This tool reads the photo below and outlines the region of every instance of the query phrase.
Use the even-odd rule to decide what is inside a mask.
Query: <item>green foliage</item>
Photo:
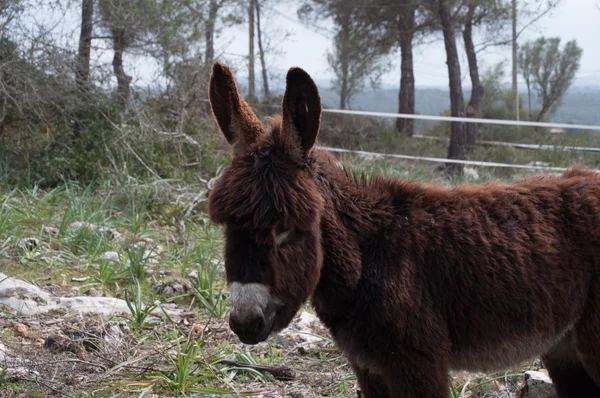
[[[98,275],[94,278],[102,284],[103,290],[107,289],[118,288],[118,282],[123,279],[128,275],[127,270],[122,267],[120,263],[112,260],[101,259],[97,267],[98,269]]]
[[[266,372],[260,371],[251,367],[243,366],[243,364],[254,365],[258,365],[258,363],[252,354],[248,352],[244,352],[235,354],[235,360],[241,365],[225,365],[221,368],[221,372],[225,374],[225,379],[232,382],[236,377],[243,376],[247,376],[254,380],[265,381],[274,381],[273,376]]]
[[[567,90],[571,85],[579,67],[583,51],[574,40],[567,42],[562,50],[560,48],[561,38],[548,38],[542,37],[534,41],[527,42],[521,46],[518,58],[518,67],[526,83],[528,91],[530,119],[534,119],[531,104],[531,95],[534,90],[541,102],[541,109],[535,118],[536,121],[541,121],[546,113],[559,105]]]
[[[145,245],[126,245],[124,249],[126,254],[126,257],[129,262],[128,270],[132,279],[143,280],[145,277],[146,270],[145,269],[148,262],[152,254],[151,252],[147,251]]]
[[[192,288],[192,292],[196,299],[201,303],[203,307],[207,309],[211,315],[220,318],[224,317],[227,312],[227,297],[222,289],[218,289],[216,285],[217,273],[219,268],[219,262],[215,261],[204,261],[201,265],[197,273],[197,278],[188,277]]]
[[[143,294],[142,289],[138,280],[134,279],[129,289],[125,290],[125,300],[130,311],[135,326],[139,327],[143,327],[150,323],[154,323],[159,322],[154,318],[150,318],[150,313],[160,306],[157,304],[148,305],[143,302]],[[130,299],[130,295],[132,295],[131,301]]]
[[[172,369],[168,372],[162,372],[155,375],[155,378],[175,393],[180,394],[227,394],[231,392],[227,390],[197,386],[200,384],[205,384],[214,379],[218,378],[213,369],[214,364],[205,362],[200,359],[206,342],[204,338],[192,341],[189,337],[182,346],[181,342],[177,344],[177,351],[174,356],[165,350],[161,350],[170,365]]]
[[[394,42],[385,38],[385,31],[376,28],[369,21],[364,7],[349,8],[343,0],[310,0],[301,5],[297,13],[303,21],[310,25],[323,18],[329,17],[333,19],[335,32],[333,46],[333,50],[327,52],[327,60],[334,73],[333,89],[338,95],[340,108],[344,109],[350,106],[352,98],[363,90],[369,82],[372,88],[378,86],[381,77],[389,67],[386,58],[391,48],[390,43]]]

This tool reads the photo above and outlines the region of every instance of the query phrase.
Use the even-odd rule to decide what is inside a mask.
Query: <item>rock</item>
[[[28,331],[27,327],[24,324],[20,323],[16,323],[14,329],[15,327],[15,329],[17,336],[25,338],[28,337]]]
[[[199,282],[198,273],[195,271],[191,271],[188,273],[188,277],[193,280],[194,283],[198,284]]]
[[[464,167],[463,172],[465,177],[469,178],[474,180],[479,179],[479,175],[478,171],[474,168],[468,167]]]
[[[92,287],[86,293],[88,296],[93,297],[101,297],[102,295],[98,290]]]
[[[19,247],[25,250],[33,250],[37,248],[38,248],[40,243],[38,239],[32,237],[28,237],[20,240],[18,244]]]
[[[102,227],[98,229],[99,233],[107,235],[111,241],[118,242],[123,242],[124,238],[123,234],[119,232],[114,229],[106,227]]]
[[[551,163],[539,161],[532,161],[527,164],[527,165],[537,167],[548,167],[552,166],[549,164]]]
[[[186,290],[185,286],[177,280],[172,280],[174,281],[170,281],[153,285],[152,288],[159,294],[166,296],[175,296],[184,293]]]
[[[370,161],[378,159],[383,159],[384,157],[383,155],[375,153],[361,153],[357,154],[362,158]]]
[[[107,260],[107,261],[120,262],[120,257],[118,253],[116,252],[109,251],[104,253],[100,256],[100,259]]]
[[[58,228],[53,227],[44,225],[43,228],[42,226],[44,232],[51,235],[58,235],[60,231],[59,230]]]
[[[326,340],[318,336],[323,328],[319,319],[314,314],[304,311],[292,323],[290,326],[280,333],[285,338],[293,340],[297,346],[306,348],[316,344],[324,343]]]
[[[172,271],[168,270],[159,270],[158,274],[160,278],[164,278],[171,275],[172,273]]]
[[[296,392],[291,392],[289,395],[290,398],[313,398],[317,396],[313,393],[304,391],[298,391]]]
[[[5,369],[2,370],[6,373],[5,374],[18,378],[29,377],[29,378],[33,377],[36,378],[40,376],[40,373],[34,370],[28,369],[24,367],[9,367]]]
[[[2,343],[0,343],[0,363],[2,363],[6,361],[7,360],[8,352],[8,348]]]
[[[4,305],[18,312],[29,315],[47,312],[56,309],[66,309],[67,311],[79,313],[97,313],[114,315],[125,314],[130,314],[129,308],[124,300],[111,297],[90,297],[86,296],[66,297],[59,297],[45,291],[36,286],[21,280],[10,277],[0,273],[0,306]],[[171,310],[165,309],[171,318],[177,318],[181,316],[181,309]],[[162,311],[159,307],[150,313],[156,316],[163,316]]]
[[[523,384],[517,394],[517,398],[558,398],[551,380],[546,373],[538,371],[527,371],[525,374],[525,379]]]
[[[96,229],[96,225],[86,222],[76,221],[72,223],[67,227],[67,231],[73,231],[85,228],[86,229],[90,231],[92,231]]]

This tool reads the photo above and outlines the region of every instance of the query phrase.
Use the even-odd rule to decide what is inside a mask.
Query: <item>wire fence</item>
[[[324,108],[322,113],[349,115],[393,119],[399,118],[429,121],[471,123],[519,127],[532,127],[550,129],[595,131],[600,133],[600,126],[596,125],[539,122],[491,119],[443,116],[408,114],[354,110],[347,110],[328,108]],[[317,148],[335,153],[344,153],[376,158],[382,158],[386,157],[407,160],[449,164],[459,164],[480,167],[503,168],[538,170],[561,172],[568,168],[533,164],[515,164],[431,157],[373,152],[326,146],[321,146]],[[475,142],[480,145],[509,147],[518,149],[543,150],[596,153],[600,153],[600,148],[594,147],[548,145],[549,144],[530,144],[483,140]],[[423,135],[415,135],[414,138],[433,140],[447,140],[447,138]],[[257,104],[256,106],[281,109],[278,105]],[[595,171],[600,173],[600,169]]]

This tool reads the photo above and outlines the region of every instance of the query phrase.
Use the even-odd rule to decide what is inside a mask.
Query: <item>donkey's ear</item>
[[[286,77],[286,91],[283,99],[282,108],[283,117],[282,126],[282,141],[292,154],[297,153],[304,159],[311,151],[315,144],[319,131],[322,108],[320,96],[316,85],[310,76],[302,69],[295,67],[289,70]]]
[[[238,155],[243,154],[246,148],[257,140],[259,136],[263,134],[264,130],[262,124],[256,116],[248,104],[243,100],[239,94],[232,72],[226,65],[216,62],[213,65],[209,86],[209,97],[213,114],[222,133],[228,142],[232,146],[234,154]]]

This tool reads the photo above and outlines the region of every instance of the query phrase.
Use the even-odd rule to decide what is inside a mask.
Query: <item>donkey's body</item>
[[[321,320],[328,326],[356,373],[362,390],[368,397],[448,397],[448,369],[487,370],[503,369],[541,354],[561,397],[600,397],[600,175],[576,168],[559,177],[531,179],[514,185],[491,185],[445,189],[384,179],[362,182],[340,169],[331,155],[313,150],[320,119],[320,102],[314,82],[301,70],[291,69],[283,105],[283,118],[274,120],[266,131],[239,97],[229,70],[216,64],[211,82],[211,103],[220,128],[234,148],[234,157],[209,196],[209,212],[213,221],[226,225],[226,268],[233,301],[230,325],[244,343],[256,343],[286,326],[309,295]]]
[[[327,325],[358,374],[369,373],[399,387],[395,396],[409,396],[411,380],[420,396],[447,396],[447,369],[482,371],[501,370],[550,351],[561,344],[567,351],[553,362],[549,357],[546,361],[550,371],[579,356],[573,337],[580,332],[581,353],[585,353],[600,366],[600,299],[600,175],[576,169],[561,177],[531,179],[514,185],[489,185],[444,189],[386,179],[361,184],[342,174],[323,154],[318,163],[324,171],[321,186],[329,187],[334,180],[337,186],[326,201],[326,210],[321,222],[324,257],[321,279],[311,299],[320,318]],[[584,391],[590,380],[584,377],[576,382]],[[593,394],[572,396],[598,396],[599,390],[593,387]]]

